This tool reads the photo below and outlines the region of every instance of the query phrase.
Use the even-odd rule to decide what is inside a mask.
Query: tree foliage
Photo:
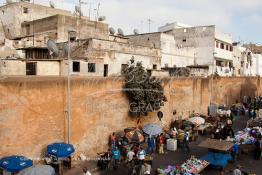
[[[142,62],[137,62],[136,64],[132,58],[129,63],[128,66],[124,71],[125,82],[124,87],[123,87],[129,100],[130,108],[129,107],[129,112],[131,116],[136,117],[147,116],[149,112],[157,111],[159,110],[162,105],[163,107],[165,100],[166,102],[166,96],[165,98],[163,88],[161,85],[160,81],[154,77],[150,76],[142,65]]]

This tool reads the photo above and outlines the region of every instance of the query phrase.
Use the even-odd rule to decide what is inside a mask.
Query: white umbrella
[[[21,171],[20,171],[18,175],[55,175],[55,171],[54,168],[48,165],[35,165],[37,166],[33,166],[25,169]]]
[[[162,130],[161,126],[160,126],[156,124],[148,124],[144,126],[143,131],[145,133],[150,136],[155,136],[160,134],[161,132],[162,134]]]
[[[191,117],[193,118],[189,118],[188,121],[196,125],[200,125],[205,123],[205,119],[201,117]]]

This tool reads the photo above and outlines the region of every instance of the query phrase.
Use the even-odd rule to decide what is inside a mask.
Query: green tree
[[[136,64],[132,58],[129,63],[128,66],[124,71],[125,83],[123,88],[126,93],[127,97],[128,97],[130,106],[129,111],[130,116],[139,118],[142,116],[147,116],[149,112],[157,111],[159,110],[162,105],[163,107],[165,100],[166,102],[166,96],[165,98],[163,88],[161,85],[160,81],[154,77],[150,76],[142,65],[142,62],[137,62]]]

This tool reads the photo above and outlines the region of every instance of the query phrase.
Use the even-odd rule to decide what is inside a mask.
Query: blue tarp
[[[5,157],[0,160],[0,167],[5,170],[9,172],[16,173],[14,172],[18,172],[24,169],[32,166],[33,164],[32,160],[25,158],[27,157],[21,156],[8,156],[10,157]]]
[[[201,160],[205,160],[209,162],[210,162],[210,166],[218,168],[224,168],[228,163],[228,161],[232,159],[231,155],[227,153],[226,154],[224,153],[217,153],[209,152],[208,154],[200,158]]]
[[[72,144],[60,143],[55,143],[48,145],[47,150],[47,151],[49,155],[52,155],[58,158],[64,158],[68,157],[73,153],[74,153],[75,150]]]

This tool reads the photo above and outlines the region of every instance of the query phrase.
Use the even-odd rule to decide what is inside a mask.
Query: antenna
[[[59,55],[59,50],[57,46],[57,45],[53,40],[49,39],[47,43],[47,48],[49,51],[51,56],[56,57],[60,56]]]
[[[99,15],[100,5],[101,5],[99,1],[97,9],[97,17],[99,17]]]
[[[152,21],[149,17],[148,22],[149,28],[149,32],[150,34],[151,25]]]
[[[51,8],[55,8],[55,6],[54,2],[50,0],[49,3],[49,4]]]
[[[91,21],[91,15],[92,3],[90,1],[89,6],[89,18]]]

